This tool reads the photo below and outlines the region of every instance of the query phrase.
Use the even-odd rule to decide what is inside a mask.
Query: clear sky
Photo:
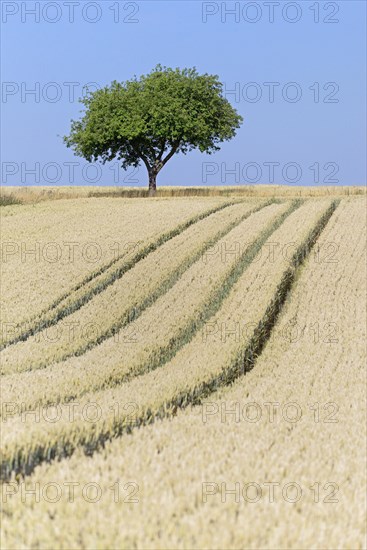
[[[197,67],[198,71],[217,74],[225,85],[227,97],[244,118],[244,123],[233,140],[224,144],[220,152],[210,156],[194,152],[174,157],[158,176],[158,185],[216,185],[220,184],[269,183],[300,185],[363,185],[366,181],[365,151],[366,147],[366,2],[349,0],[337,1],[268,1],[240,2],[162,1],[150,0],[131,2],[112,0],[97,1],[34,1],[22,2],[1,0],[2,20],[1,58],[2,64],[2,184],[7,185],[147,185],[146,167],[125,172],[113,163],[105,166],[92,166],[66,149],[60,137],[69,131],[70,119],[77,118],[81,107],[77,100],[87,83],[103,86],[116,79],[122,81],[150,71],[157,63],[173,67]]]

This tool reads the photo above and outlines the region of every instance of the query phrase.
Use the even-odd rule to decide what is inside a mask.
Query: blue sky
[[[226,95],[244,118],[244,123],[233,140],[224,144],[220,152],[210,156],[194,152],[184,156],[175,156],[158,176],[158,185],[220,185],[273,183],[293,185],[364,185],[366,181],[366,129],[365,78],[366,6],[365,1],[268,1],[244,2],[158,1],[152,0],[129,2],[115,0],[60,2],[45,1],[19,2],[2,0],[2,104],[2,156],[2,185],[147,185],[146,167],[125,172],[113,163],[105,166],[91,165],[65,148],[60,136],[69,132],[70,119],[78,117],[81,106],[77,101],[87,83],[102,87],[115,79],[122,81],[150,71],[157,63],[174,67],[197,67],[198,71],[217,74],[225,85]]]

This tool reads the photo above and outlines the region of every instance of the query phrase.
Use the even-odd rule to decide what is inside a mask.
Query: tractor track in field
[[[42,347],[38,353],[35,347],[40,345],[39,341],[30,342],[28,348],[22,352],[25,356],[33,357],[33,364],[24,364],[20,372],[29,372],[45,368],[52,364],[59,363],[73,357],[79,357],[108,339],[118,334],[120,330],[135,322],[147,308],[151,306],[162,296],[167,293],[190,267],[194,264],[213,246],[252,215],[273,204],[278,204],[279,201],[269,200],[245,209],[244,212],[232,212],[233,216],[225,223],[221,220],[222,227],[209,235],[199,246],[194,246],[191,253],[189,249],[173,269],[155,285],[153,285],[149,294],[143,292],[136,300],[127,298],[132,303],[128,306],[122,307],[115,311],[114,316],[105,327],[101,325],[101,329],[98,334],[90,336],[87,341],[69,345],[70,349],[66,348],[61,352],[55,348],[55,354],[41,357]],[[13,365],[14,359],[18,362],[17,355],[20,351],[15,347],[6,349],[3,356],[3,366],[1,370],[3,377],[12,374],[7,366],[7,358]],[[74,317],[74,323],[81,322]],[[40,355],[36,360],[34,353]],[[191,234],[189,242],[193,240]],[[159,246],[155,251],[159,253]],[[130,315],[133,310],[134,316]],[[99,294],[103,297],[104,293]],[[108,303],[104,305],[108,307]]]
[[[231,363],[231,367],[187,390],[176,395],[174,399],[166,400],[154,411],[146,410],[138,417],[133,425],[127,425],[117,419],[110,427],[106,426],[95,437],[89,438],[81,433],[76,439],[56,440],[50,445],[46,446],[38,442],[34,442],[31,452],[25,454],[25,449],[16,445],[14,452],[4,458],[1,467],[1,478],[7,480],[14,474],[29,475],[38,464],[70,456],[78,448],[83,448],[86,454],[91,454],[103,447],[105,443],[113,438],[118,437],[138,427],[150,424],[159,419],[173,416],[178,409],[198,404],[215,390],[229,384],[253,368],[256,362],[270,336],[290,292],[297,280],[298,274],[304,263],[336,209],[340,201],[333,201],[298,247],[291,259],[262,318],[254,331],[250,341],[237,357]],[[277,225],[279,227],[290,212],[286,211],[280,218]],[[294,210],[298,205],[293,204],[290,210]]]
[[[156,250],[162,245],[178,235],[196,223],[230,206],[247,201],[239,200],[234,200],[212,208],[197,215],[168,232],[164,233],[153,242],[142,248],[134,257],[127,261],[124,254],[119,256],[103,266],[98,270],[91,273],[80,282],[58,298],[28,323],[27,329],[22,331],[14,337],[4,342],[0,346],[0,351],[19,342],[23,341],[47,328],[54,326],[57,322],[73,313],[89,302],[92,298],[102,292],[135,266],[139,262]],[[72,296],[94,280],[102,275],[121,260],[123,264],[115,268],[105,279],[93,286],[85,293],[73,300]],[[71,302],[62,306],[62,303],[70,299]]]
[[[216,314],[240,277],[247,269],[273,232],[279,227],[287,216],[298,208],[302,201],[294,201],[285,208],[267,211],[272,203],[258,206],[229,224],[237,233],[235,239],[239,238],[238,230],[244,221],[247,225],[241,232],[245,235],[250,235],[250,244],[232,262],[228,269],[220,270],[221,274],[212,283],[208,292],[205,286],[201,289],[205,294],[205,299],[200,300],[197,307],[191,304],[191,313],[185,315],[186,321],[180,326],[163,323],[164,338],[158,348],[152,339],[148,345],[148,353],[132,359],[126,359],[129,367],[124,364],[124,358],[120,358],[120,366],[109,357],[115,367],[109,367],[101,380],[97,377],[93,380],[93,372],[89,371],[92,382],[85,387],[78,375],[79,365],[83,376],[87,380],[87,376],[83,371],[85,366],[91,363],[86,356],[83,364],[74,365],[70,363],[61,367],[61,378],[55,367],[56,360],[47,372],[37,369],[8,375],[4,377],[6,401],[17,401],[18,397],[11,391],[12,387],[34,384],[39,388],[36,398],[29,393],[25,397],[24,407],[36,405],[53,405],[69,402],[92,391],[104,390],[129,381],[136,377],[157,369],[169,362],[184,346],[190,342],[209,319]],[[182,308],[187,298],[191,303],[190,286],[187,282],[187,291],[179,287],[176,292],[176,296],[181,296],[178,303],[174,292],[168,300],[172,299],[176,308],[180,302]],[[187,273],[188,280],[200,280],[202,271],[196,269],[192,275],[183,269],[173,271],[174,282],[170,277],[170,283],[176,283]],[[45,387],[50,376],[58,387],[55,376],[60,379],[61,387],[60,393],[54,392],[48,393]],[[165,284],[157,289],[161,297],[166,296],[175,284],[170,284],[168,289]],[[228,225],[220,233],[225,237],[232,232]],[[259,228],[249,233],[252,218],[255,226],[260,223]],[[189,257],[190,265],[194,267],[199,258]],[[159,305],[157,311],[151,310],[150,317],[159,317]],[[149,319],[149,312],[148,317],[136,330],[140,332]],[[66,390],[62,383],[63,379],[70,380]],[[215,247],[218,240],[210,241],[211,246]],[[201,283],[194,293],[200,292],[201,285],[206,283]],[[256,213],[260,214],[260,218],[256,217]],[[210,273],[210,268],[204,270]],[[90,350],[96,346],[90,345]],[[146,346],[142,345],[142,352]],[[108,353],[106,349],[101,353]]]

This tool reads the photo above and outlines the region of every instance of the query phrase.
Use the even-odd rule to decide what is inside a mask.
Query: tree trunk
[[[156,192],[156,182],[157,174],[155,170],[151,170],[150,172],[149,170],[149,195],[150,197],[155,196]]]

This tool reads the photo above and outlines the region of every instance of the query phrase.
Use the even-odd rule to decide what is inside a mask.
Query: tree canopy
[[[155,193],[157,175],[174,154],[181,153],[185,154],[194,149],[210,154],[220,149],[219,144],[234,137],[243,120],[223,95],[222,90],[223,86],[216,75],[199,74],[195,68],[186,69],[171,69],[159,65],[148,74],[123,82],[113,81],[111,85],[90,93],[81,100],[85,108],[82,118],[77,121],[72,121],[70,135],[64,137],[64,142],[79,155],[91,162],[99,160],[103,163],[117,158],[124,169],[130,166],[136,167],[143,161],[148,171],[150,192]]]

